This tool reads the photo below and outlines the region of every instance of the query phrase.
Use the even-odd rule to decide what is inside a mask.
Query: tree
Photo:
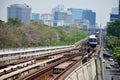
[[[116,47],[118,48],[114,48],[114,54],[113,58],[115,58],[120,66],[120,47]]]
[[[5,22],[1,20],[0,19],[0,24],[4,24]]]
[[[10,25],[17,26],[17,27],[21,25],[21,21],[17,18],[13,19],[14,18],[9,18],[7,23]]]
[[[120,19],[119,19],[114,22],[109,23],[107,30],[107,34],[110,35],[115,36],[119,38],[120,38]]]
[[[114,53],[113,59],[114,57],[118,62],[120,66],[120,19],[119,19],[114,22],[109,23],[107,30],[107,34],[109,37],[107,39],[107,47],[112,49]]]

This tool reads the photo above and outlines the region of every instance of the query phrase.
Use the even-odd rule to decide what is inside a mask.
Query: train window
[[[4,55],[0,55],[0,58],[4,57],[2,56]]]
[[[96,39],[89,39],[90,42],[96,42]]]
[[[2,56],[6,57],[9,56],[7,55],[9,54],[6,54]]]
[[[96,42],[96,39],[93,39],[93,42]]]

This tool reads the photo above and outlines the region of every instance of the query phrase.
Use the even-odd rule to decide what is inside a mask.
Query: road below
[[[103,75],[103,80],[116,80],[120,80],[120,73],[119,69],[111,66],[111,68],[109,69],[106,68],[106,66],[112,64],[110,63],[114,63],[114,61],[109,61],[109,58],[108,57],[104,57],[102,58],[106,61],[104,62],[102,62],[102,69],[103,73],[102,71]],[[110,54],[108,52],[104,51],[102,52],[105,53]],[[112,78],[113,76],[113,79]]]

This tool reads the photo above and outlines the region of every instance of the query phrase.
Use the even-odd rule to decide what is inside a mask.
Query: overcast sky
[[[112,8],[114,7],[118,7],[118,4],[119,0],[0,0],[0,20],[6,21],[7,19],[7,7],[8,7],[12,4],[22,4],[26,3],[27,4],[32,8],[32,12],[41,13],[39,14],[44,13],[51,13],[52,8],[53,8],[60,4],[64,5],[65,9],[68,8],[76,8],[87,9],[94,10],[92,11],[96,12],[96,21],[98,24],[102,24],[102,26],[105,26],[106,22],[110,21],[109,20],[110,13]]]

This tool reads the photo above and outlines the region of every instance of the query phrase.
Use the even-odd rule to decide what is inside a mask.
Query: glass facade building
[[[75,23],[75,21],[88,20],[90,25],[93,26],[95,26],[96,22],[96,13],[94,12],[91,11],[93,10],[85,10],[77,8],[69,8],[66,10],[71,11],[72,15],[72,19]]]
[[[66,21],[67,17],[67,13],[65,12],[55,12],[54,15],[54,20],[62,20]]]
[[[40,14],[38,13],[32,13],[32,20],[35,21],[39,21],[40,19]]]
[[[29,6],[25,4],[15,4],[11,5],[11,6],[7,8],[8,15],[8,19],[11,18],[16,19],[14,18],[19,18],[17,19],[21,20],[21,22],[25,23],[29,23],[30,21],[31,12],[31,8],[29,8]]]
[[[89,20],[90,25],[95,26],[96,22],[96,13],[94,12],[91,11],[93,10],[84,10],[83,12],[82,19]]]
[[[82,15],[83,11],[82,9],[74,8],[68,8],[67,10],[71,12],[72,16],[71,14],[72,18],[73,21],[77,20],[81,20],[82,19]]]
[[[120,20],[120,0],[119,1],[119,12],[118,10],[119,14],[118,12],[119,16],[118,16]]]
[[[110,21],[112,22],[118,19],[119,17],[119,8],[117,7],[113,8],[112,7],[112,12],[110,14]]]
[[[118,19],[119,15],[117,14],[110,14],[110,21],[114,21]]]

